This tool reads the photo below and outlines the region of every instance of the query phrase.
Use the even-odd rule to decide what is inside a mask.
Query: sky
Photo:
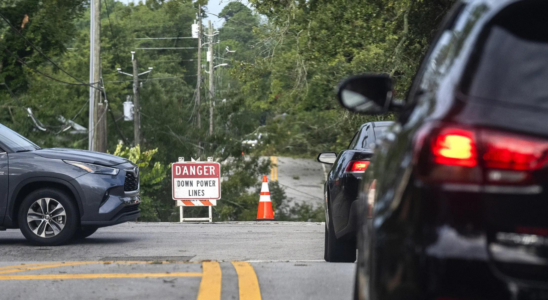
[[[209,0],[208,11],[209,12],[213,14],[218,15],[227,4],[234,1],[240,1],[238,0]],[[223,24],[224,20],[225,19],[220,19],[214,16],[209,16],[211,17],[205,20],[212,20],[212,23],[213,21],[215,27],[219,27]],[[137,3],[140,1],[138,0],[117,0],[124,3]],[[249,6],[249,4],[247,0],[241,0],[242,3]]]
[[[233,0],[209,0],[208,11],[209,12],[218,15],[222,10],[228,3],[233,2]],[[215,26],[215,27],[219,27],[223,23],[224,19],[221,19],[221,20],[214,16],[211,16],[211,19]],[[240,2],[249,6],[248,1],[244,0]]]

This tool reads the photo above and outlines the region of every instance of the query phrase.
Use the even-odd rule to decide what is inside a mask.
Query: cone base
[[[255,221],[278,221],[275,219],[255,219]]]
[[[266,202],[259,202],[259,205],[257,215],[257,220],[272,220],[274,219],[274,215],[272,207],[272,203],[270,201]]]

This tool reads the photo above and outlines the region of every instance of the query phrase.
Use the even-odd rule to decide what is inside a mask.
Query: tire
[[[367,229],[366,225],[360,224],[357,235],[357,246],[358,250],[356,268],[355,274],[354,293],[354,300],[371,300],[366,296],[368,293],[368,286],[366,282],[367,278],[366,272],[369,252],[366,249],[367,245],[365,245],[366,239],[365,237]],[[367,220],[364,221],[367,222]]]
[[[340,240],[336,238],[332,217],[328,211],[329,216],[326,228],[325,241],[325,260],[328,262],[347,262],[351,263],[356,261],[356,239],[354,238],[346,240],[342,239]]]
[[[74,234],[74,239],[84,239],[94,234],[99,228],[100,227],[90,226],[86,226],[84,227],[79,227],[76,231],[75,236]]]
[[[325,232],[324,243],[324,259],[325,261],[329,261],[328,246],[328,236],[327,221],[326,224],[324,231]]]
[[[360,286],[359,277],[359,267],[357,267],[355,273],[354,287],[353,298],[355,300],[365,300],[362,296],[361,292],[363,287]],[[358,256],[359,258],[359,255]]]
[[[63,244],[70,240],[74,235],[79,225],[78,212],[74,203],[73,199],[60,190],[44,188],[31,193],[22,201],[18,214],[18,222],[20,230],[27,240],[33,244],[41,246],[54,246]]]

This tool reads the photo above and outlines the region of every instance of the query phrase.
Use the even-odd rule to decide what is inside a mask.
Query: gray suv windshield
[[[0,142],[2,143],[14,151],[17,152],[31,151],[40,149],[40,147],[35,144],[22,136],[1,124],[0,125]]]

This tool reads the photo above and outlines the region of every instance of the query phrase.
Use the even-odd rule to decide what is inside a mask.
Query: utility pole
[[[127,73],[122,71],[121,68],[117,68],[118,73],[132,77],[133,77],[133,110],[134,132],[134,146],[140,145],[141,128],[140,117],[139,91],[140,84],[139,81],[139,77],[146,74],[151,73],[154,67],[149,67],[147,72],[138,73],[138,61],[135,55],[135,51],[131,51],[132,56],[133,74]]]
[[[199,129],[201,126],[200,105],[200,98],[201,76],[201,62],[202,64],[201,57],[201,51],[202,43],[201,39],[202,33],[202,26],[201,9],[201,5],[199,5],[198,8],[198,24],[199,28],[198,39],[198,53],[197,80],[197,88],[196,86],[197,92],[196,90],[197,95],[196,99],[197,115],[197,125]]]
[[[135,146],[140,145],[140,118],[139,95],[139,82],[138,63],[137,59],[134,54],[136,53],[132,51],[133,71],[133,91],[134,95],[133,99],[134,103],[134,140]]]
[[[101,48],[100,39],[100,20],[101,0],[91,0],[90,10],[91,14],[90,19],[90,88],[89,95],[90,99],[89,108],[88,143],[88,149],[92,151],[97,150],[97,144],[98,138],[96,134],[97,112],[97,105],[100,101],[101,94],[100,91],[100,79],[101,69],[100,52]]]
[[[209,32],[208,39],[209,45],[208,50],[209,48],[208,54],[210,55],[209,62],[209,98],[210,102],[209,109],[210,116],[209,117],[209,134],[213,136],[213,106],[215,93],[214,90],[214,65],[213,44],[214,36],[212,23],[213,22],[209,21]]]

